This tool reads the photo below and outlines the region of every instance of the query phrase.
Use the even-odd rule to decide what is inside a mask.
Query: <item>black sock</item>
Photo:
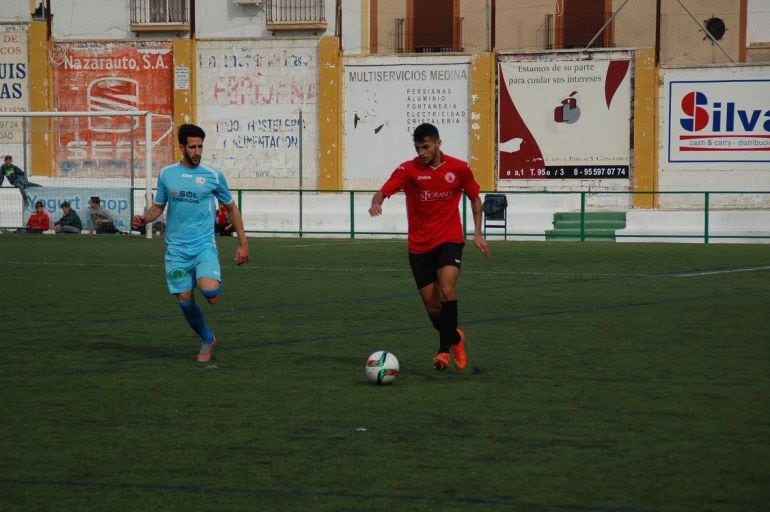
[[[450,301],[442,302],[441,310],[439,314],[438,321],[440,337],[440,347],[439,352],[448,352],[451,345],[459,342],[459,335],[457,331],[458,319],[457,299]]]

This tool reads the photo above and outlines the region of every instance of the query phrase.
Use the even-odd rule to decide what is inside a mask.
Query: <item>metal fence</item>
[[[508,205],[504,223],[483,221],[484,232],[488,239],[546,241],[590,241],[730,243],[770,243],[770,210],[751,206],[770,197],[770,191],[728,191],[604,192],[582,191],[489,191],[481,194],[506,195]],[[368,210],[374,190],[352,190],[241,189],[234,192],[243,215],[246,232],[259,236],[339,237],[354,238],[379,237],[405,237],[407,233],[404,196],[400,194],[389,199],[381,216],[370,218]],[[630,206],[633,196],[639,195],[688,196],[693,207],[685,209],[635,209]],[[466,234],[473,234],[473,220],[469,200],[465,197],[461,203],[461,217]],[[617,223],[617,218],[623,218],[622,224]],[[607,214],[615,215],[608,221]]]

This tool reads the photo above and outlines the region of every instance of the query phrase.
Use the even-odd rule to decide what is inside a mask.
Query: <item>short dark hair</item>
[[[189,137],[198,137],[205,140],[205,133],[203,129],[196,125],[190,124],[181,124],[178,130],[178,140],[179,144],[186,145]]]
[[[90,198],[90,202],[96,204],[100,204],[100,197],[98,196],[93,196]]]
[[[36,207],[44,207],[44,203],[41,201],[36,201],[35,206]]]
[[[439,132],[436,126],[428,123],[423,123],[416,127],[413,134],[413,138],[414,142],[419,142],[427,138],[439,139]]]

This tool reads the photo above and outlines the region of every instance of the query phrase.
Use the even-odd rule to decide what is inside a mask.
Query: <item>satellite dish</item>
[[[726,27],[724,21],[720,18],[716,17],[712,17],[704,21],[706,31],[712,36],[714,40],[718,41],[722,39],[726,31]],[[704,39],[708,39],[707,35]]]

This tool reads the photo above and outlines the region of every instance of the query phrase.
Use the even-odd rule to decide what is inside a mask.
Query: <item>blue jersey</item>
[[[192,169],[178,163],[162,169],[158,179],[157,192],[154,202],[159,205],[167,205],[167,220],[166,235],[167,255],[192,256],[209,247],[216,247],[214,235],[216,200],[229,205],[233,200],[223,173],[203,163]]]

